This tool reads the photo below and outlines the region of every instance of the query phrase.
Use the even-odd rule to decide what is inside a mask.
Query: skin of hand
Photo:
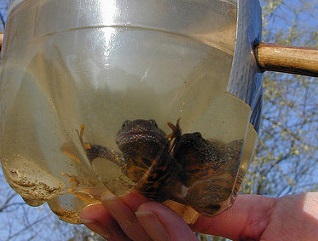
[[[197,232],[225,237],[233,240],[242,241],[260,240],[263,241],[288,241],[292,240],[303,241],[317,240],[318,234],[318,193],[307,193],[287,196],[279,198],[275,198],[255,195],[239,195],[231,208],[212,218],[201,216],[198,219],[193,225],[188,225],[175,213],[167,207],[162,204],[154,202],[135,192],[120,198],[106,192],[101,199],[101,204],[92,205],[87,207],[82,211],[81,216],[82,222],[89,228],[95,232],[100,234],[109,241],[127,241],[129,240],[140,241],[152,240],[157,241],[198,241],[193,232]]]

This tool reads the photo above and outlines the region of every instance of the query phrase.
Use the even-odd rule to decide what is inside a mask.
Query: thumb
[[[161,204],[153,202],[149,202],[141,205],[138,209],[136,213],[139,222],[154,241],[198,241],[192,231],[189,227],[180,216],[167,207]]]

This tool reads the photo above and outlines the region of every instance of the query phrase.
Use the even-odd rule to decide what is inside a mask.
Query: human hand
[[[175,213],[167,207],[161,204],[150,201],[138,193],[134,192],[122,198],[118,198],[114,196],[106,195],[102,200],[102,204],[90,206],[84,209],[81,215],[83,223],[89,228],[95,232],[100,234],[110,241],[125,241],[129,240],[140,241],[152,240],[157,241],[198,241],[192,231],[198,232],[226,237],[235,240],[268,240],[273,241],[277,240],[284,241],[294,240],[301,241],[307,241],[316,240],[318,236],[318,193],[310,193],[286,196],[281,198],[275,198],[253,195],[239,195],[233,206],[219,215],[211,218],[200,216],[196,222],[192,225],[188,225]]]

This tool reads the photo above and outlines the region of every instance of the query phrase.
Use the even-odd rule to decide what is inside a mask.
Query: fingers
[[[106,194],[102,199],[102,205],[96,205],[86,208],[81,215],[84,224],[110,241],[118,241],[135,240],[142,241],[146,240],[163,241],[167,240],[176,241],[190,241],[197,240],[192,231],[216,235],[229,238],[235,240],[246,240],[253,239],[257,240],[262,234],[268,225],[271,211],[277,202],[278,199],[254,195],[242,195],[238,197],[233,206],[233,207],[217,216],[209,218],[202,216],[190,227],[175,213],[167,207],[159,203],[151,202],[140,194],[136,193],[132,193],[122,198],[119,198],[111,194]]]
[[[143,201],[147,201],[147,199],[144,199],[142,196],[135,193],[127,196],[121,199],[110,193],[103,195],[101,200],[104,207],[108,210],[111,215],[117,222],[126,235],[133,240],[148,241],[152,240],[140,223],[139,223],[135,214],[136,210],[136,207],[140,205]]]
[[[225,237],[235,240],[270,240],[274,237],[278,237],[282,240],[291,240],[294,236],[298,240],[314,240],[317,235],[318,218],[317,211],[317,193],[288,196],[280,199],[254,195],[242,195],[238,197],[232,208],[224,212],[217,216],[211,218],[200,216],[196,223],[191,226],[192,230],[180,217],[167,207],[159,203],[151,202],[142,196],[136,193],[132,193],[123,198],[119,198],[108,195],[108,197],[103,198],[103,204],[87,207],[83,212],[81,216],[83,223],[92,230],[100,234],[109,241],[147,240],[162,241],[192,241],[197,240],[191,230],[198,232],[216,235]]]
[[[151,238],[155,241],[163,241],[170,240],[167,232],[165,227],[160,221],[158,217],[154,212],[148,211],[140,211],[135,213],[139,221]]]
[[[81,214],[81,218],[83,223],[89,228],[95,232],[98,233],[108,240],[111,241],[119,241],[134,240],[147,241],[152,239],[150,237],[138,221],[135,213],[140,205],[145,202],[150,201],[138,193],[131,193],[123,198],[119,198],[114,195],[110,193],[106,193],[101,197],[102,204],[90,206],[84,209]]]
[[[106,210],[102,204],[96,204],[98,205],[94,205],[86,207],[81,214],[81,220],[83,224],[96,233],[100,234],[102,236],[109,241],[127,241],[132,240],[127,237],[127,236],[122,230],[115,220],[111,217],[110,213]]]
[[[189,227],[180,216],[167,207],[161,204],[153,202],[148,202],[141,205],[138,209],[136,213],[137,217],[139,221],[152,239],[152,240],[157,241],[198,241],[192,231]]]
[[[148,199],[137,193],[132,193],[124,197],[120,198],[108,193],[101,198],[102,204],[90,206],[84,209],[81,215],[82,221],[88,228],[101,235],[109,241],[126,241],[130,240],[139,241],[146,241],[150,240],[159,241],[197,241],[197,239],[187,224],[183,220],[183,219],[167,207],[161,204],[149,201]]]

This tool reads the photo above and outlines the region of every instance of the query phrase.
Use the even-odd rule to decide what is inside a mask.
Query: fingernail
[[[113,201],[118,199],[118,197],[109,191],[106,191],[102,193],[100,199],[101,202],[108,201]]]
[[[82,224],[83,224],[95,232],[108,239],[111,237],[111,231],[104,225],[95,219],[94,218],[94,213],[99,210],[99,206],[100,208],[104,208],[99,204],[94,204],[88,206],[83,209],[80,215],[80,219]]]
[[[119,198],[115,195],[110,192],[106,192],[101,195],[101,200],[102,204],[106,207],[111,214],[118,222],[125,227],[129,227],[134,226],[137,220],[127,205]]]
[[[158,217],[154,212],[148,211],[139,211],[135,213],[135,214],[141,224],[146,231],[149,235],[154,241],[165,240],[169,241],[171,239],[170,238],[165,227],[164,226],[160,221]]]
[[[94,232],[99,234],[105,238],[106,239],[110,239],[112,235],[111,236],[111,231],[106,227],[102,225],[102,224],[95,220],[83,219],[81,219],[81,222],[90,229]]]
[[[91,224],[97,221],[89,219],[81,219],[81,223],[86,225],[87,224]]]

